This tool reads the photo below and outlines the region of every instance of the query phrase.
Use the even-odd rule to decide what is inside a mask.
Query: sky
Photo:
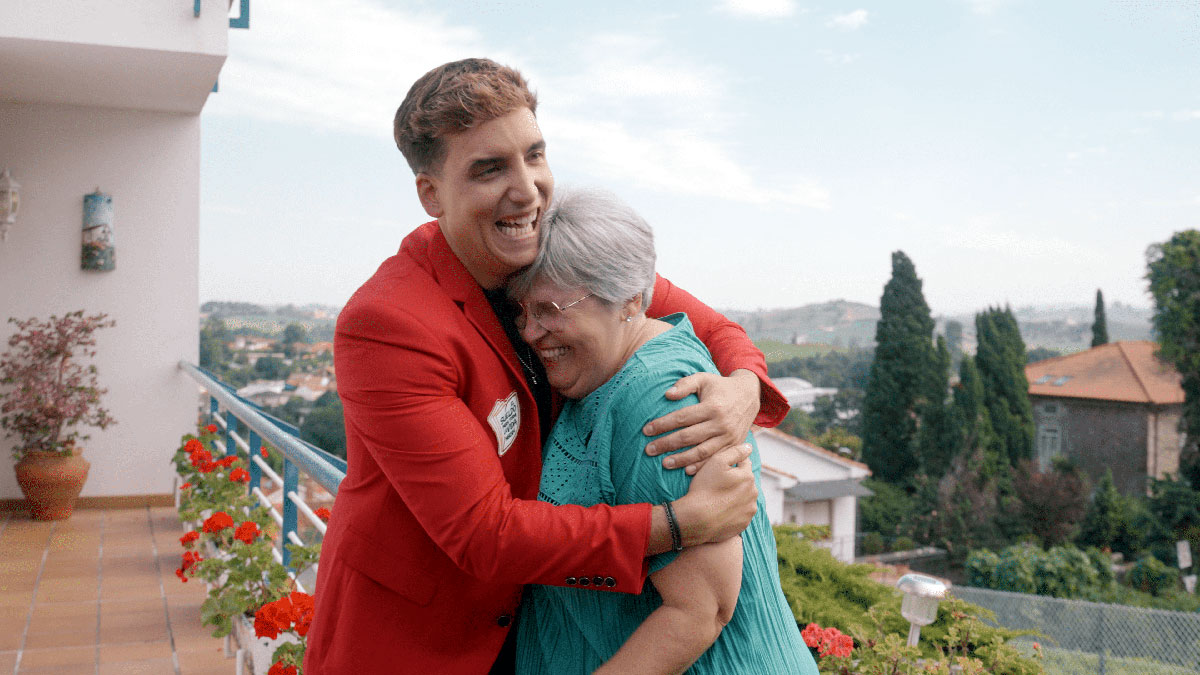
[[[1107,302],[1150,307],[1144,276],[1146,248],[1180,230],[1200,228],[1200,0],[923,0],[916,2],[811,3],[800,0],[704,0],[596,3],[468,0],[256,0],[249,30],[230,30],[228,59],[202,114],[200,300],[341,305],[426,217],[416,197],[413,176],[392,141],[391,118],[414,80],[440,63],[480,55],[520,69],[539,96],[538,116],[557,183],[604,187],[634,206],[655,229],[660,273],[718,309],[782,308],[839,299],[877,305],[896,249],[913,259],[934,315],[966,313],[992,305],[1090,305],[1101,288]]]

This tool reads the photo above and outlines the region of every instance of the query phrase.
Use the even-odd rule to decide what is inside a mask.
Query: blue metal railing
[[[274,557],[287,567],[291,557],[285,543],[303,545],[297,530],[301,514],[323,536],[326,530],[325,524],[299,495],[300,473],[306,474],[334,496],[346,472],[346,465],[344,461],[298,438],[296,427],[265,414],[254,404],[240,397],[227,385],[193,364],[181,360],[179,367],[201,386],[209,396],[208,414],[211,421],[223,430],[223,439],[217,443],[222,452],[244,452],[250,467],[249,492],[271,511],[272,517],[281,528],[281,536]],[[260,454],[264,440],[279,451],[283,459],[283,477],[276,473]],[[265,478],[282,489],[282,512],[277,511],[260,487]]]
[[[229,19],[229,28],[249,29],[250,5],[250,0],[239,0],[239,16]],[[197,19],[201,14],[201,0],[193,0],[193,14]]]

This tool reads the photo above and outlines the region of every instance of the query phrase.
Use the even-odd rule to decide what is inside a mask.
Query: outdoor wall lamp
[[[19,193],[20,185],[11,176],[10,171],[6,168],[0,176],[0,240],[6,239],[9,228],[14,224],[19,207]]]
[[[935,578],[919,574],[906,574],[898,580],[897,587],[904,595],[901,608],[901,615],[911,623],[908,639],[908,646],[917,646],[921,627],[933,623],[936,619],[939,602],[946,592],[946,585]]]

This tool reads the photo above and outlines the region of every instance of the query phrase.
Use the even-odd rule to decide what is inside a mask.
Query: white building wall
[[[92,463],[83,497],[169,493],[171,486],[169,456],[182,434],[193,428],[196,415],[196,387],[176,366],[178,359],[197,361],[199,182],[200,125],[197,114],[164,113],[49,104],[0,103],[0,168],[8,167],[21,186],[21,206],[17,221],[0,247],[0,319],[50,316],[79,309],[110,314],[118,324],[99,333],[96,363],[102,384],[109,389],[105,403],[119,423],[106,431],[92,430],[83,455]],[[113,196],[116,269],[110,272],[85,272],[80,269],[82,198],[97,187]],[[21,498],[12,470],[0,470],[0,499]],[[0,349],[4,349],[13,326],[0,322]],[[0,457],[8,458],[14,439],[0,439]]]

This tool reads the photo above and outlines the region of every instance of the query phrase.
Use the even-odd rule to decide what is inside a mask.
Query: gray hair
[[[560,189],[543,218],[539,234],[539,251],[533,263],[510,280],[508,288],[509,297],[524,298],[537,278],[544,278],[559,286],[585,288],[601,299],[611,304],[622,303],[642,293],[642,311],[649,307],[656,278],[655,268],[656,260],[652,227],[629,206],[607,191],[588,188]]]

